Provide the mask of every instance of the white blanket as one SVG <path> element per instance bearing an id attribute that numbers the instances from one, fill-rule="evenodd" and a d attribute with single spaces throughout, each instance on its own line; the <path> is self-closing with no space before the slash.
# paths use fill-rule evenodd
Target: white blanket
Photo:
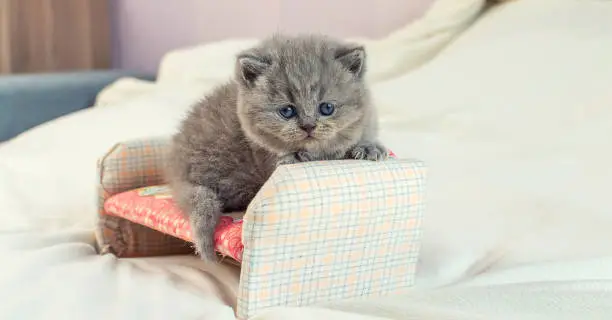
<path id="1" fill-rule="evenodd" d="M 431 174 L 424 240 L 417 285 L 413 291 L 390 298 L 322 305 L 319 309 L 280 309 L 261 315 L 261 319 L 343 318 L 335 312 L 354 319 L 408 319 L 517 319 L 610 318 L 612 267 L 609 231 L 612 227 L 612 206 L 607 202 L 606 183 L 612 180 L 612 171 L 608 166 L 612 159 L 612 94 L 609 90 L 612 79 L 612 24 L 612 1 L 518 0 L 488 14 L 431 62 L 407 74 L 374 83 L 374 95 L 380 106 L 383 124 L 382 138 L 399 156 L 421 158 L 429 164 Z M 91 227 L 95 219 L 95 159 L 117 140 L 168 134 L 194 99 L 207 89 L 199 85 L 157 89 L 143 95 L 65 117 L 37 128 L 0 147 L 0 255 L 4 258 L 0 275 L 0 318 L 35 318 L 59 315 L 68 319 L 97 318 L 180 318 L 233 319 L 229 301 L 237 282 L 235 270 L 206 265 L 187 257 L 119 260 L 109 256 L 99 257 L 93 252 Z"/>

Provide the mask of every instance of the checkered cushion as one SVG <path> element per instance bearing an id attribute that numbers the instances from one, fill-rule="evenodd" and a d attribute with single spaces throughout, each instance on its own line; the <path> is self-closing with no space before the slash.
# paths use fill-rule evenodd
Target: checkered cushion
<path id="1" fill-rule="evenodd" d="M 299 306 L 325 301 L 387 294 L 409 287 L 413 284 L 416 264 L 419 252 L 424 194 L 425 169 L 421 162 L 408 160 L 390 160 L 382 162 L 351 161 L 313 162 L 280 167 L 264 186 L 249 206 L 244 218 L 243 231 L 244 248 L 237 310 L 240 318 L 247 318 L 264 308 L 278 306 Z"/>

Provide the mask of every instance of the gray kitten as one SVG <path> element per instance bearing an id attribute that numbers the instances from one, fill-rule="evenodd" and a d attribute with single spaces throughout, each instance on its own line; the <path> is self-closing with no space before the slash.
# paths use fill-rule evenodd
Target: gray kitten
<path id="1" fill-rule="evenodd" d="M 362 46 L 345 43 L 322 36 L 274 36 L 237 55 L 234 80 L 219 87 L 193 108 L 181 124 L 179 131 L 173 138 L 170 150 L 167 177 L 178 205 L 189 217 L 196 249 L 205 261 L 215 259 L 213 236 L 217 222 L 222 212 L 244 210 L 278 165 L 317 160 L 358 159 L 378 161 L 387 158 L 387 150 L 377 140 L 377 120 L 364 79 L 366 54 Z"/>

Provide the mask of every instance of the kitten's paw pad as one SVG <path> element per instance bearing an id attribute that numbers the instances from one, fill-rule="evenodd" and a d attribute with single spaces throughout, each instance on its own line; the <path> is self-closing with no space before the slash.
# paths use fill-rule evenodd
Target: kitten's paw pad
<path id="1" fill-rule="evenodd" d="M 349 152 L 349 158 L 360 160 L 379 161 L 386 160 L 388 157 L 388 150 L 383 146 L 377 143 L 368 143 L 364 144 L 359 144 L 353 147 Z"/>

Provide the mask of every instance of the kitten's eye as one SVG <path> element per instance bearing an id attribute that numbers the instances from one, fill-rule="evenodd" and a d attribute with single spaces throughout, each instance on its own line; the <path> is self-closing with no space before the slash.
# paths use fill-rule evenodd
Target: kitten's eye
<path id="1" fill-rule="evenodd" d="M 289 119 L 295 117 L 297 114 L 296 108 L 295 107 L 290 105 L 288 105 L 280 107 L 278 111 L 281 116 L 287 119 Z"/>
<path id="2" fill-rule="evenodd" d="M 335 108 L 334 104 L 328 102 L 324 102 L 319 105 L 319 110 L 320 114 L 325 116 L 329 116 L 333 114 L 335 110 Z"/>

